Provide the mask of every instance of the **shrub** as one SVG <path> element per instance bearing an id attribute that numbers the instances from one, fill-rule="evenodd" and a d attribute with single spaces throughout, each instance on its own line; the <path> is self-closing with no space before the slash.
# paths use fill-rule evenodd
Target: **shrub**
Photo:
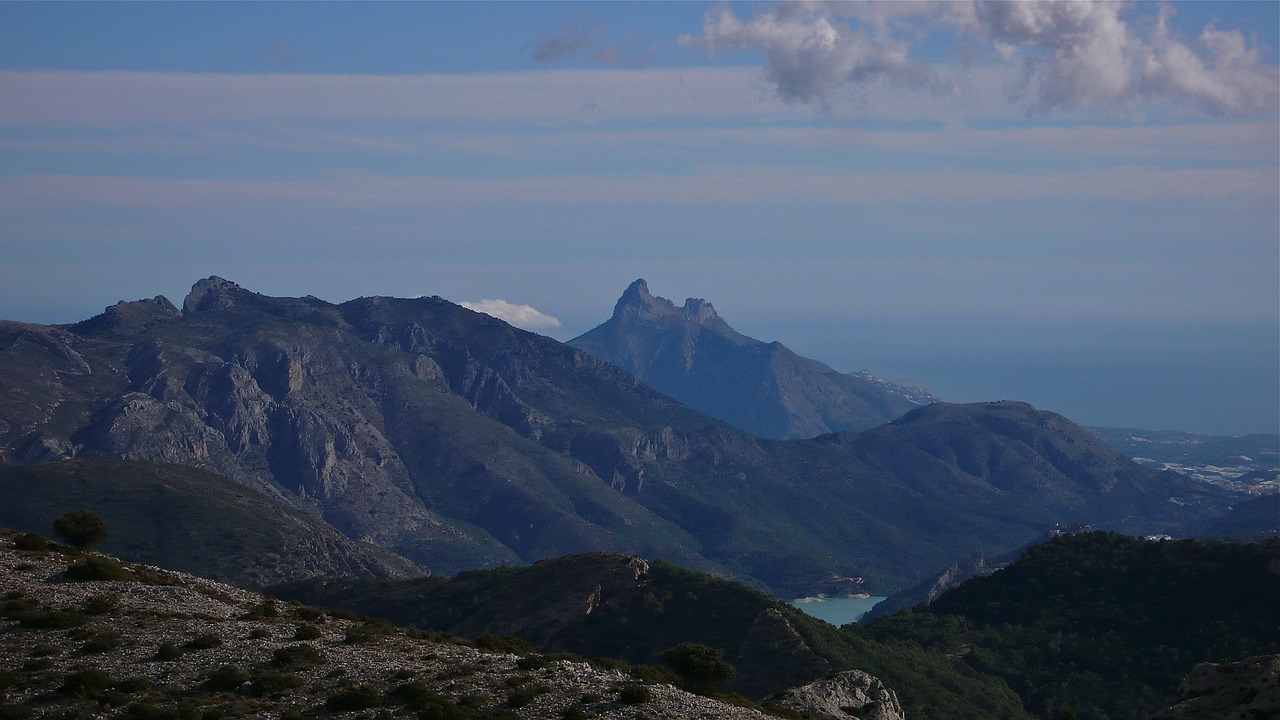
<path id="1" fill-rule="evenodd" d="M 109 533 L 106 523 L 95 513 L 85 508 L 81 508 L 68 512 L 54 521 L 53 526 L 55 531 L 77 549 L 84 550 L 100 542 L 108 537 Z"/>
<path id="2" fill-rule="evenodd" d="M 122 639 L 120 633 L 112 631 L 108 631 L 99 633 L 88 638 L 81 647 L 81 651 L 88 654 L 112 652 L 120 647 Z"/>
<path id="3" fill-rule="evenodd" d="M 620 690 L 619 695 L 619 702 L 626 704 L 641 704 L 649 702 L 652 698 L 652 694 L 648 686 L 641 685 L 627 685 Z"/>
<path id="4" fill-rule="evenodd" d="M 267 670 L 260 670 L 252 673 L 249 694 L 256 697 L 267 696 L 302 686 L 303 679 L 292 673 Z"/>
<path id="5" fill-rule="evenodd" d="M 273 663 L 278 666 L 287 668 L 316 666 L 326 663 L 326 657 L 317 649 L 309 645 L 292 645 L 275 650 L 273 654 Z"/>
<path id="6" fill-rule="evenodd" d="M 564 710 L 561 716 L 562 720 L 587 720 L 589 716 L 587 714 L 584 710 L 576 706 L 570 706 Z"/>
<path id="7" fill-rule="evenodd" d="M 267 600 L 262 603 L 253 607 L 244 614 L 239 617 L 240 620 L 264 620 L 277 618 L 280 614 L 276 603 L 272 600 Z"/>
<path id="8" fill-rule="evenodd" d="M 67 579 L 78 581 L 121 581 L 129 579 L 128 571 L 115 559 L 102 556 L 95 556 L 86 558 L 69 566 L 64 573 Z"/>
<path id="9" fill-rule="evenodd" d="M 46 629 L 67 629 L 81 626 L 87 623 L 89 619 L 87 615 L 77 610 L 51 610 L 43 611 L 9 613 L 10 617 L 19 621 L 20 626 L 29 628 Z"/>
<path id="10" fill-rule="evenodd" d="M 105 614 L 117 608 L 119 604 L 119 596 L 114 594 L 103 594 L 94 596 L 87 599 L 82 603 L 81 608 L 85 614 L 95 616 Z"/>
<path id="11" fill-rule="evenodd" d="M 476 637 L 473 642 L 474 646 L 479 649 L 491 652 L 498 652 L 522 655 L 536 654 L 536 647 L 529 642 L 521 638 L 513 636 L 501 636 L 490 633 L 485 633 Z"/>
<path id="12" fill-rule="evenodd" d="M 15 538 L 15 547 L 17 550 L 34 551 L 43 551 L 49 549 L 49 542 L 45 537 L 32 533 L 23 533 Z"/>
<path id="13" fill-rule="evenodd" d="M 235 666 L 229 665 L 223 665 L 210 674 L 203 684 L 205 688 L 212 691 L 227 692 L 234 691 L 251 679 L 249 675 Z"/>
<path id="14" fill-rule="evenodd" d="M 0 701 L 0 720 L 24 720 L 33 716 L 35 711 L 30 707 L 23 705 L 13 705 Z"/>
<path id="15" fill-rule="evenodd" d="M 109 689 L 115 683 L 110 675 L 103 671 L 95 669 L 86 669 L 75 672 L 66 677 L 58 692 L 62 694 L 78 698 L 91 698 L 99 696 Z"/>
<path id="16" fill-rule="evenodd" d="M 395 625 L 385 620 L 380 619 L 366 618 L 360 623 L 349 628 L 345 635 L 345 642 L 353 644 L 369 642 L 383 636 L 392 634 L 398 629 Z"/>
<path id="17" fill-rule="evenodd" d="M 126 707 L 122 716 L 128 720 L 179 720 L 180 716 L 178 708 L 167 708 L 144 702 L 134 702 Z"/>
<path id="18" fill-rule="evenodd" d="M 184 648 L 191 650 L 199 650 L 210 649 L 221 646 L 224 643 L 221 637 L 215 634 L 202 634 L 184 644 Z"/>
<path id="19" fill-rule="evenodd" d="M 144 677 L 131 677 L 117 682 L 113 684 L 113 688 L 127 694 L 149 690 L 152 686 L 152 682 L 148 679 Z"/>
<path id="20" fill-rule="evenodd" d="M 318 626 L 309 624 L 302 624 L 297 627 L 294 637 L 297 640 L 314 640 L 322 637 L 322 631 Z"/>
<path id="21" fill-rule="evenodd" d="M 524 707 L 535 700 L 538 693 L 534 689 L 528 688 L 517 688 L 509 692 L 507 696 L 506 702 L 509 707 L 516 708 Z"/>
<path id="22" fill-rule="evenodd" d="M 172 643 L 167 642 L 159 645 L 153 659 L 160 661 L 169 661 L 178 659 L 183 653 Z"/>
<path id="23" fill-rule="evenodd" d="M 23 664 L 22 669 L 26 672 L 37 672 L 53 668 L 55 664 L 51 658 L 45 657 L 27 659 Z"/>
<path id="24" fill-rule="evenodd" d="M 720 651 L 705 645 L 694 643 L 682 643 L 667 650 L 663 656 L 665 664 L 678 674 L 680 686 L 693 692 L 708 694 L 716 691 L 737 676 L 737 672 L 733 665 L 726 661 Z"/>
<path id="25" fill-rule="evenodd" d="M 343 689 L 332 695 L 326 701 L 326 708 L 331 711 L 338 712 L 360 710 L 379 706 L 381 702 L 381 695 L 377 688 L 370 686 L 357 686 Z"/>

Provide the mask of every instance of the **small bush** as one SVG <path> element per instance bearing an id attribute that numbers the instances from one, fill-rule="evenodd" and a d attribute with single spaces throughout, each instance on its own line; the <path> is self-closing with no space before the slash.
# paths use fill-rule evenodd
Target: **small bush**
<path id="1" fill-rule="evenodd" d="M 221 637 L 215 634 L 202 634 L 184 644 L 184 648 L 190 650 L 202 650 L 216 648 L 223 644 Z"/>
<path id="2" fill-rule="evenodd" d="M 476 637 L 473 642 L 476 648 L 491 652 L 501 652 L 522 655 L 536 654 L 537 648 L 529 642 L 521 638 L 513 636 L 501 636 L 489 633 L 485 633 Z"/>
<path id="3" fill-rule="evenodd" d="M 318 626 L 310 624 L 298 625 L 293 639 L 300 640 L 314 640 L 322 637 L 322 631 Z"/>
<path id="4" fill-rule="evenodd" d="M 95 669 L 84 669 L 76 672 L 66 677 L 58 692 L 62 694 L 78 698 L 93 698 L 99 696 L 110 688 L 115 682 L 110 675 L 103 671 Z"/>
<path id="5" fill-rule="evenodd" d="M 37 672 L 53 668 L 55 664 L 51 658 L 44 657 L 27 659 L 22 666 L 23 671 L 28 672 Z"/>
<path id="6" fill-rule="evenodd" d="M 249 634 L 249 638 L 254 639 L 266 639 L 271 637 L 271 633 L 265 628 L 254 628 Z"/>
<path id="7" fill-rule="evenodd" d="M 88 616 L 77 610 L 52 610 L 35 612 L 11 613 L 10 617 L 18 620 L 20 625 L 27 628 L 46 629 L 68 629 L 82 626 L 89 621 Z"/>
<path id="8" fill-rule="evenodd" d="M 13 705 L 0 701 L 0 720 L 25 720 L 34 716 L 35 710 L 25 705 Z"/>
<path id="9" fill-rule="evenodd" d="M 274 650 L 272 661 L 275 665 L 286 668 L 318 666 L 328 661 L 319 650 L 309 645 L 293 645 Z"/>
<path id="10" fill-rule="evenodd" d="M 119 632 L 110 631 L 106 631 L 90 637 L 82 645 L 81 650 L 83 653 L 90 654 L 111 652 L 119 649 L 122 641 L 122 637 Z"/>
<path id="11" fill-rule="evenodd" d="M 53 526 L 55 531 L 77 549 L 84 550 L 106 539 L 109 534 L 106 523 L 95 513 L 85 508 L 81 508 L 68 512 L 54 521 Z"/>
<path id="12" fill-rule="evenodd" d="M 562 720 L 587 720 L 589 716 L 587 714 L 584 710 L 576 706 L 570 706 L 564 710 L 561 716 Z"/>
<path id="13" fill-rule="evenodd" d="M 153 658 L 158 661 L 168 661 L 175 660 L 181 657 L 182 653 L 180 649 L 176 647 L 173 643 L 167 642 L 159 646 Z"/>
<path id="14" fill-rule="evenodd" d="M 303 679 L 292 673 L 267 670 L 261 670 L 252 673 L 249 694 L 256 697 L 264 697 L 299 687 L 304 684 Z"/>
<path id="15" fill-rule="evenodd" d="M 627 685 L 620 690 L 619 695 L 619 702 L 626 704 L 641 704 L 646 703 L 652 700 L 652 694 L 648 686 L 641 685 Z"/>
<path id="16" fill-rule="evenodd" d="M 105 614 L 117 608 L 119 604 L 119 595 L 109 594 L 96 595 L 85 600 L 81 606 L 83 612 L 88 615 L 96 616 Z"/>
<path id="17" fill-rule="evenodd" d="M 354 644 L 369 642 L 381 637 L 395 633 L 398 628 L 387 620 L 367 618 L 360 623 L 349 628 L 345 635 L 345 643 Z"/>
<path id="18" fill-rule="evenodd" d="M 15 538 L 15 547 L 17 550 L 32 551 L 46 551 L 49 547 L 49 542 L 45 537 L 32 533 L 24 533 Z"/>
<path id="19" fill-rule="evenodd" d="M 536 699 L 538 693 L 534 690 L 530 688 L 518 688 L 509 692 L 505 701 L 509 707 L 516 708 L 524 707 L 532 702 Z"/>
<path id="20" fill-rule="evenodd" d="M 152 683 L 149 679 L 142 677 L 133 677 L 120 680 L 113 684 L 113 689 L 129 694 L 146 691 L 152 687 Z"/>
<path id="21" fill-rule="evenodd" d="M 381 705 L 381 695 L 377 688 L 370 686 L 356 686 L 343 689 L 332 695 L 326 701 L 326 708 L 333 712 L 340 712 L 367 709 Z"/>
<path id="22" fill-rule="evenodd" d="M 331 611 L 330 610 L 329 615 L 334 618 L 351 621 L 359 620 L 359 615 L 350 609 L 343 608 Z"/>
<path id="23" fill-rule="evenodd" d="M 279 618 L 280 613 L 276 602 L 272 600 L 267 600 L 262 603 L 255 606 L 237 619 L 243 620 L 264 620 Z"/>
<path id="24" fill-rule="evenodd" d="M 60 654 L 60 649 L 55 646 L 43 643 L 39 643 L 31 647 L 28 654 L 32 657 L 45 657 Z"/>
<path id="25" fill-rule="evenodd" d="M 65 577 L 70 580 L 79 581 L 121 581 L 129 579 L 129 573 L 117 560 L 103 556 L 93 556 L 72 564 L 65 570 Z"/>
<path id="26" fill-rule="evenodd" d="M 145 702 L 134 702 L 126 707 L 121 717 L 131 720 L 179 720 L 180 716 L 177 708 L 164 707 Z"/>
<path id="27" fill-rule="evenodd" d="M 233 665 L 223 665 L 210 674 L 203 684 L 206 689 L 217 692 L 229 692 L 234 691 L 250 680 L 250 675 Z"/>

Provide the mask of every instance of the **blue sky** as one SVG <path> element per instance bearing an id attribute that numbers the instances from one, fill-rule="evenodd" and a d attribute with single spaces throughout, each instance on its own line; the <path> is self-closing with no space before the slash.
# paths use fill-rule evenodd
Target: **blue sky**
<path id="1" fill-rule="evenodd" d="M 660 296 L 704 296 L 736 329 L 845 369 L 918 380 L 949 401 L 1023 399 L 1082 423 L 1237 434 L 1280 430 L 1280 127 L 1277 123 L 1277 3 L 567 3 L 2 3 L 0 18 L 0 317 L 36 322 L 78 321 L 117 301 L 163 294 L 178 302 L 194 280 L 216 273 L 258 292 L 344 300 L 363 295 L 437 295 L 506 313 L 539 332 L 567 340 L 606 319 L 618 294 L 639 276 Z"/>

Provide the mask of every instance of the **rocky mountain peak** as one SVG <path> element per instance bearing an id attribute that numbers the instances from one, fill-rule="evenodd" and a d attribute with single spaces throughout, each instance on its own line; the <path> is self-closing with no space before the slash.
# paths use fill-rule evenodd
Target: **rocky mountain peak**
<path id="1" fill-rule="evenodd" d="M 235 304 L 234 295 L 249 293 L 235 283 L 217 276 L 211 276 L 195 283 L 183 303 L 183 313 L 189 313 L 227 308 Z"/>
<path id="2" fill-rule="evenodd" d="M 674 305 L 664 298 L 656 297 L 651 294 L 644 279 L 636 279 L 624 292 L 615 305 L 614 318 L 619 318 L 625 316 L 635 316 L 664 317 L 677 313 Z"/>
<path id="3" fill-rule="evenodd" d="M 644 279 L 636 279 L 624 292 L 615 306 L 613 319 L 628 318 L 648 318 L 652 319 L 674 317 L 700 324 L 719 318 L 712 304 L 700 298 L 687 298 L 683 306 L 678 307 L 668 299 L 652 295 Z"/>

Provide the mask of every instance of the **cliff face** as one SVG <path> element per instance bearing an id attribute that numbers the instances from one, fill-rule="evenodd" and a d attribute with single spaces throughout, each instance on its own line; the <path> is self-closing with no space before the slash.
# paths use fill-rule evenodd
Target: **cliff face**
<path id="1" fill-rule="evenodd" d="M 763 437 L 779 439 L 813 437 L 830 432 L 863 430 L 889 421 L 915 407 L 938 400 L 921 388 L 880 379 L 867 372 L 844 374 L 814 360 L 800 357 L 778 342 L 766 343 L 741 335 L 719 317 L 711 303 L 691 297 L 681 307 L 650 293 L 644 280 L 636 280 L 619 298 L 611 319 L 568 343 L 626 370 L 648 384 L 695 409 Z"/>
<path id="2" fill-rule="evenodd" d="M 377 544 L 438 573 L 603 549 L 655 556 L 749 580 L 781 594 L 804 595 L 831 577 L 865 577 L 876 589 L 908 585 L 970 550 L 997 552 L 1021 545 L 1057 522 L 1125 523 L 1153 531 L 1227 507 L 1227 498 L 1099 454 L 1086 432 L 1061 418 L 1022 405 L 930 406 L 872 432 L 787 442 L 766 441 L 689 409 L 587 353 L 438 299 L 361 298 L 337 306 L 314 298 L 268 298 L 216 277 L 197 282 L 180 310 L 163 298 L 118 304 L 82 324 L 52 327 L 0 322 L 0 458 L 14 462 L 103 457 L 175 463 L 211 470 L 323 520 L 351 538 Z M 722 326 L 709 306 L 689 302 L 680 312 L 727 343 L 754 344 Z"/>

